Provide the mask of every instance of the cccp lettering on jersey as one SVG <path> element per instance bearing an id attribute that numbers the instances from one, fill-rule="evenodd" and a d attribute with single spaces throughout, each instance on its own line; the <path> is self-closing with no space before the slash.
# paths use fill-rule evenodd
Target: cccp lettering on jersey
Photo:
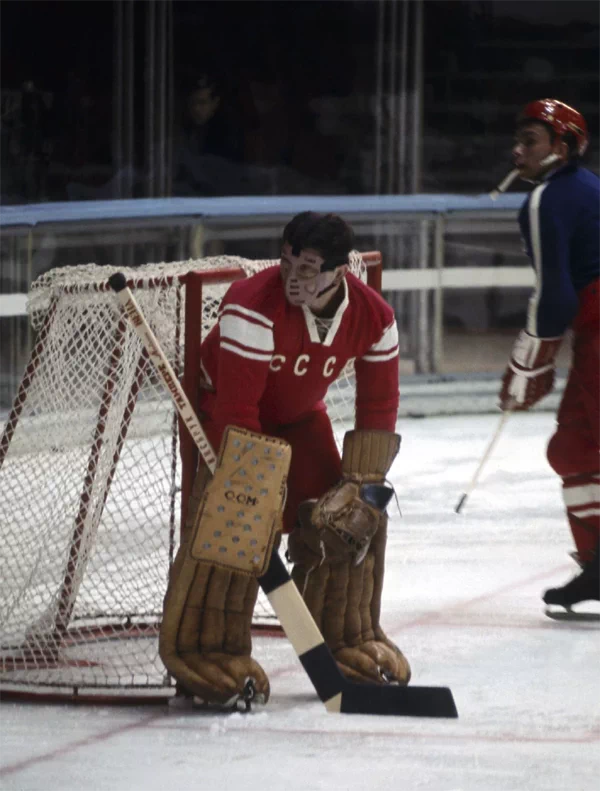
<path id="1" fill-rule="evenodd" d="M 293 373 L 297 376 L 302 376 L 306 374 L 309 368 L 311 361 L 310 355 L 306 354 L 301 354 L 296 359 L 293 365 Z M 278 354 L 274 354 L 269 365 L 271 371 L 276 372 L 280 371 L 287 363 L 287 359 L 285 355 Z M 330 356 L 325 362 L 322 369 L 322 374 L 324 378 L 331 378 L 334 373 L 336 360 L 336 356 Z"/>
<path id="2" fill-rule="evenodd" d="M 234 501 L 241 505 L 246 505 L 253 506 L 257 505 L 258 501 L 256 497 L 249 496 L 242 493 L 236 493 L 232 490 L 226 490 L 225 494 L 225 498 L 230 501 Z"/>

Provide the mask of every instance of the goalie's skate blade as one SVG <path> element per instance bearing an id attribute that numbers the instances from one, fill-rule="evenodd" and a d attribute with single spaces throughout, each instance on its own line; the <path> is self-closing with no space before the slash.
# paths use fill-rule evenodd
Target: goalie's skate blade
<path id="1" fill-rule="evenodd" d="M 600 622 L 600 613 L 590 612 L 578 612 L 571 610 L 558 610 L 554 611 L 550 610 L 546 610 L 545 615 L 553 620 L 567 622 Z"/>
<path id="2" fill-rule="evenodd" d="M 380 686 L 348 682 L 346 687 L 342 690 L 339 709 L 340 713 L 447 718 L 457 718 L 458 714 L 451 690 L 445 687 L 395 686 Z"/>

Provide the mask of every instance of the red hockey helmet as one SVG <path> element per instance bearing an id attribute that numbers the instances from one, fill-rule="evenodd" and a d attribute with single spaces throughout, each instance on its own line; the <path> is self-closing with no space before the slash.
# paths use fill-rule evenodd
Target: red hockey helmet
<path id="1" fill-rule="evenodd" d="M 581 156 L 586 151 L 589 140 L 587 125 L 584 118 L 580 112 L 559 100 L 546 98 L 534 101 L 528 104 L 518 117 L 518 121 L 522 123 L 528 120 L 543 122 L 551 126 L 555 133 L 561 137 L 568 133 L 574 134 L 577 146 L 577 153 Z"/>

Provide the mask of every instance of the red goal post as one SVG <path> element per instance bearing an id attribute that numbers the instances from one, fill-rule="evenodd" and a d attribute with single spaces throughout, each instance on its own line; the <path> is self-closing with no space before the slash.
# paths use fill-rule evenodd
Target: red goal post
<path id="1" fill-rule="evenodd" d="M 0 594 L 0 679 L 3 696 L 139 701 L 162 698 L 173 693 L 173 685 L 158 656 L 157 637 L 168 573 L 179 541 L 179 526 L 196 468 L 195 448 L 178 429 L 178 418 L 167 391 L 157 378 L 134 332 L 124 317 L 106 281 L 118 268 L 89 265 L 52 270 L 32 285 L 28 307 L 37 338 L 0 439 L 0 518 L 3 585 Z M 193 261 L 151 265 L 123 271 L 178 376 L 182 376 L 192 403 L 197 392 L 201 341 L 215 321 L 220 300 L 231 282 L 278 263 L 224 256 Z M 353 417 L 352 369 L 348 369 L 331 387 L 327 404 L 339 439 Z M 353 256 L 353 271 L 377 287 L 381 282 L 381 256 L 377 252 Z M 267 598 L 257 604 L 255 623 L 273 623 Z"/>

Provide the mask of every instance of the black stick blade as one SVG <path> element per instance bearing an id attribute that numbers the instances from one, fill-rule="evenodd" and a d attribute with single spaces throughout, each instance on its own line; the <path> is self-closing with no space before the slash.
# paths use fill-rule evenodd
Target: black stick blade
<path id="1" fill-rule="evenodd" d="M 340 709 L 341 713 L 446 718 L 458 718 L 458 713 L 451 690 L 446 687 L 431 687 L 357 684 L 349 682 L 342 691 Z"/>
<path id="2" fill-rule="evenodd" d="M 114 291 L 118 293 L 127 287 L 127 281 L 123 273 L 117 272 L 110 276 L 108 280 L 109 284 Z"/>
<path id="3" fill-rule="evenodd" d="M 460 498 L 455 508 L 455 513 L 459 514 L 467 498 L 467 494 L 465 492 Z"/>
<path id="4" fill-rule="evenodd" d="M 268 597 L 302 664 L 320 699 L 330 712 L 336 713 L 457 718 L 458 714 L 451 691 L 444 687 L 403 687 L 392 685 L 367 684 L 354 682 L 343 676 L 331 652 L 303 603 L 295 600 L 301 596 L 292 583 L 288 572 L 278 552 L 273 551 L 268 569 L 258 580 L 261 587 Z M 311 642 L 312 637 L 312 645 L 300 650 L 298 644 Z M 280 589 L 286 595 L 280 598 L 273 596 Z M 294 634 L 302 639 L 294 641 Z"/>

